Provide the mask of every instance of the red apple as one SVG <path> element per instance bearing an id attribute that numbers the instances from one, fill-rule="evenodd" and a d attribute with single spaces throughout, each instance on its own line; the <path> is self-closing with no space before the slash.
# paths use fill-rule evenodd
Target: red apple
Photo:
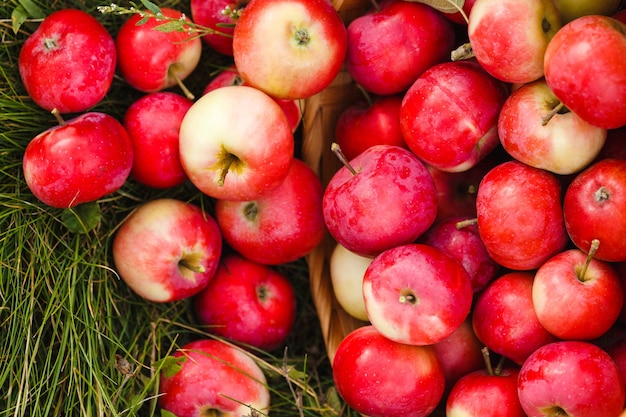
<path id="1" fill-rule="evenodd" d="M 200 324 L 208 326 L 207 331 L 220 336 L 266 351 L 272 351 L 282 346 L 288 337 L 294 323 L 296 310 L 296 298 L 293 286 L 286 276 L 274 269 L 249 260 L 238 254 L 232 253 L 222 257 L 215 275 L 208 285 L 194 297 L 193 309 Z"/>
<path id="2" fill-rule="evenodd" d="M 554 94 L 565 106 L 584 120 L 594 125 L 609 129 L 626 125 L 626 107 L 622 105 L 626 100 L 626 61 L 620 58 L 626 53 L 626 25 L 610 17 L 599 15 L 590 15 L 578 18 L 565 25 L 554 37 L 548 46 L 545 55 L 545 79 Z"/>
<path id="3" fill-rule="evenodd" d="M 468 35 L 472 50 L 477 60 L 485 70 L 500 80 L 511 83 L 527 83 L 541 78 L 544 73 L 544 56 L 547 46 L 562 24 L 558 11 L 552 0 L 506 0 L 495 3 L 490 0 L 476 0 L 469 16 Z"/>
<path id="4" fill-rule="evenodd" d="M 600 243 L 597 251 L 594 255 L 596 259 L 612 262 L 619 262 L 626 261 L 626 207 L 626 160 L 616 159 L 605 159 L 595 163 L 577 175 L 571 182 L 566 190 L 563 205 L 563 212 L 566 230 L 574 244 L 583 251 L 588 251 L 594 239 L 598 239 Z"/>
<path id="5" fill-rule="evenodd" d="M 191 12 L 191 18 L 196 24 L 201 25 L 214 31 L 214 33 L 209 33 L 202 36 L 202 40 L 216 52 L 229 56 L 233 56 L 233 46 L 232 48 L 234 27 L 237 19 L 233 17 L 233 12 L 237 12 L 247 4 L 247 0 L 190 0 L 189 4 Z"/>
<path id="6" fill-rule="evenodd" d="M 472 302 L 472 289 L 469 275 L 460 263 L 439 249 L 423 244 L 407 244 L 388 249 L 373 259 L 366 271 L 363 281 L 363 294 L 367 315 L 372 325 L 386 337 L 400 343 L 416 345 L 430 345 L 441 341 L 452 334 L 464 321 L 468 316 Z"/>
<path id="7" fill-rule="evenodd" d="M 187 343 L 171 355 L 181 361 L 181 368 L 172 375 L 168 368 L 161 371 L 159 382 L 159 393 L 158 402 L 161 409 L 179 417 L 195 417 L 205 415 L 227 415 L 238 416 L 248 415 L 252 412 L 267 413 L 270 406 L 270 394 L 265 375 L 257 363 L 245 352 L 222 341 L 210 339 L 201 339 Z"/>
<path id="8" fill-rule="evenodd" d="M 309 97 L 321 91 L 331 83 L 343 65 L 346 49 L 346 28 L 337 11 L 328 0 L 252 0 L 246 6 L 237 21 L 233 35 L 233 52 L 234 62 L 242 77 L 248 84 L 261 90 L 274 97 L 284 99 L 301 99 Z"/>
<path id="9" fill-rule="evenodd" d="M 88 112 L 66 121 L 39 134 L 29 142 L 24 153 L 23 162 L 24 179 L 31 192 L 41 201 L 53 207 L 62 208 L 73 207 L 82 203 L 94 201 L 119 189 L 126 181 L 131 171 L 133 160 L 133 152 L 132 145 L 125 128 L 118 120 L 107 114 L 96 112 Z"/>
<path id="10" fill-rule="evenodd" d="M 355 81 L 368 91 L 380 95 L 390 95 L 405 92 L 425 70 L 434 65 L 447 60 L 454 45 L 455 35 L 452 24 L 440 13 L 429 6 L 415 2 L 393 0 L 382 2 L 380 7 L 354 19 L 347 27 L 347 40 L 346 69 Z"/>
<path id="11" fill-rule="evenodd" d="M 588 342 L 578 341 L 560 341 L 543 346 L 536 350 L 522 365 L 518 380 L 518 393 L 521 404 L 528 417 L 552 416 L 559 415 L 581 417 L 597 417 L 618 416 L 624 408 L 625 395 L 624 386 L 616 364 L 606 352 L 597 346 Z"/>
<path id="12" fill-rule="evenodd" d="M 522 270 L 529 270 L 537 268 L 545 261 L 563 249 L 568 242 L 567 234 L 565 228 L 561 203 L 561 189 L 559 181 L 555 175 L 543 170 L 529 166 L 517 161 L 507 161 L 497 166 L 488 172 L 479 185 L 476 203 L 479 234 L 489 254 L 496 262 L 509 269 Z"/>
<path id="13" fill-rule="evenodd" d="M 182 166 L 191 182 L 202 192 L 216 199 L 233 200 L 252 200 L 278 186 L 286 177 L 294 155 L 294 139 L 290 124 L 281 108 L 271 97 L 257 89 L 249 86 L 230 86 L 217 89 L 206 94 L 197 100 L 187 112 L 182 122 L 179 134 L 180 155 Z M 246 111 L 242 112 L 242 103 L 246 103 Z"/>
<path id="14" fill-rule="evenodd" d="M 179 130 L 184 116 L 194 102 L 181 95 L 171 92 L 155 92 L 147 94 L 133 102 L 125 112 L 123 123 L 128 132 L 133 148 L 134 159 L 131 176 L 139 182 L 150 187 L 159 188 L 169 188 L 182 184 L 187 178 L 180 161 L 179 150 Z"/>
<path id="15" fill-rule="evenodd" d="M 117 58 L 114 40 L 105 27 L 95 18 L 86 12 L 75 9 L 64 9 L 52 13 L 45 18 L 38 27 L 26 40 L 21 48 L 17 62 L 20 76 L 28 94 L 38 106 L 50 111 L 56 108 L 61 113 L 70 113 L 86 111 L 100 102 L 109 91 L 116 68 Z"/>
<path id="16" fill-rule="evenodd" d="M 221 232 L 215 220 L 198 206 L 171 198 L 161 198 L 143 203 L 125 219 L 117 231 L 112 246 L 113 259 L 117 272 L 124 282 L 137 294 L 148 301 L 157 302 L 169 302 L 190 297 L 202 290 L 214 276 L 221 256 L 222 244 Z"/>
<path id="17" fill-rule="evenodd" d="M 333 378 L 338 392 L 348 405 L 359 413 L 372 417 L 426 417 L 432 413 L 443 396 L 445 380 L 443 371 L 432 346 L 413 346 L 394 342 L 380 334 L 373 326 L 363 326 L 349 333 L 338 346 L 333 362 Z"/>
<path id="18" fill-rule="evenodd" d="M 423 161 L 427 164 L 441 170 L 455 172 L 467 171 L 499 145 L 498 132 L 498 115 L 507 95 L 502 83 L 492 77 L 474 62 L 463 62 L 447 62 L 431 67 L 421 74 L 404 95 L 400 112 L 401 131 L 409 148 Z"/>
<path id="19" fill-rule="evenodd" d="M 252 200 L 229 200 L 221 199 L 215 202 L 215 216 L 226 242 L 239 253 L 249 259 L 262 264 L 275 265 L 292 262 L 306 255 L 321 242 L 326 234 L 322 209 L 323 186 L 320 179 L 312 169 L 302 161 L 294 158 L 287 175 L 277 187 Z"/>
<path id="20" fill-rule="evenodd" d="M 144 92 L 153 92 L 160 91 L 179 84 L 187 78 L 197 66 L 201 58 L 202 44 L 200 38 L 186 30 L 174 31 L 163 31 L 154 29 L 168 22 L 167 18 L 175 20 L 180 19 L 187 21 L 192 21 L 180 11 L 165 7 L 160 9 L 164 17 L 150 17 L 142 24 L 136 24 L 145 18 L 138 14 L 134 14 L 128 18 L 119 30 L 115 38 L 118 60 L 118 67 L 122 76 L 131 87 Z"/>

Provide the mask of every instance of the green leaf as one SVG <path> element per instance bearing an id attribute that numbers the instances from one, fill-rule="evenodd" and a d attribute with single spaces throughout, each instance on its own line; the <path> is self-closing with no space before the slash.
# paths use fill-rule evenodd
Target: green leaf
<path id="1" fill-rule="evenodd" d="M 161 417 L 178 417 L 175 414 L 163 409 L 161 409 Z"/>
<path id="2" fill-rule="evenodd" d="M 180 356 L 176 357 L 172 356 L 167 356 L 162 359 L 156 362 L 155 364 L 160 371 L 163 372 L 164 377 L 168 378 L 173 376 L 181 370 L 183 365 L 187 361 L 187 356 Z"/>
<path id="3" fill-rule="evenodd" d="M 28 16 L 27 11 L 21 6 L 17 6 L 12 12 L 11 17 L 12 23 L 12 27 L 14 34 L 17 34 L 22 24 L 27 20 Z"/>
<path id="4" fill-rule="evenodd" d="M 62 214 L 62 222 L 71 232 L 78 233 L 86 233 L 94 229 L 99 223 L 101 219 L 101 214 L 99 204 L 95 202 L 84 203 L 71 208 L 65 209 Z"/>
<path id="5" fill-rule="evenodd" d="M 136 26 L 140 26 L 146 23 L 150 18 L 150 16 L 144 16 L 143 18 L 139 20 L 136 24 Z"/>
<path id="6" fill-rule="evenodd" d="M 145 8 L 155 15 L 161 15 L 162 13 L 161 9 L 157 5 L 153 3 L 148 0 L 141 0 L 141 2 Z"/>
<path id="7" fill-rule="evenodd" d="M 443 13 L 455 13 L 461 10 L 466 0 L 408 0 L 411 1 L 421 3 L 428 5 L 437 10 Z"/>
<path id="8" fill-rule="evenodd" d="M 183 31 L 186 25 L 186 22 L 179 20 L 172 20 L 174 21 L 169 21 L 154 27 L 153 30 L 156 30 L 160 32 L 178 32 Z"/>
<path id="9" fill-rule="evenodd" d="M 46 16 L 44 12 L 31 0 L 19 0 L 20 5 L 25 9 L 29 17 L 37 19 L 41 19 L 45 17 Z"/>

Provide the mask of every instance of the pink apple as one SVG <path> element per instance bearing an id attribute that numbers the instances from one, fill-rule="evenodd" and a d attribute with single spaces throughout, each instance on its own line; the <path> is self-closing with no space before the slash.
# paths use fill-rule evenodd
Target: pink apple
<path id="1" fill-rule="evenodd" d="M 26 40 L 21 48 L 17 62 L 19 73 L 28 94 L 38 106 L 50 111 L 56 108 L 61 113 L 72 113 L 86 111 L 100 102 L 109 91 L 116 68 L 117 58 L 113 37 L 99 21 L 86 12 L 75 9 L 64 9 L 52 13 L 45 18 L 38 27 Z"/>
<path id="2" fill-rule="evenodd" d="M 191 11 L 191 18 L 197 24 L 210 29 L 215 33 L 209 33 L 202 36 L 202 40 L 215 51 L 221 54 L 229 56 L 233 56 L 233 34 L 236 21 L 232 14 L 246 5 L 248 1 L 242 0 L 190 0 L 189 6 Z M 224 13 L 227 9 L 232 13 Z"/>
<path id="3" fill-rule="evenodd" d="M 543 78 L 520 87 L 509 96 L 500 113 L 498 124 L 499 137 L 504 149 L 514 158 L 528 165 L 562 175 L 568 175 L 581 171 L 594 160 L 604 145 L 607 134 L 607 130 L 590 124 L 571 111 L 556 112 L 544 123 L 541 118 L 555 111 L 560 103 Z"/>
<path id="4" fill-rule="evenodd" d="M 554 36 L 545 53 L 545 80 L 557 98 L 570 110 L 589 123 L 606 129 L 616 128 L 626 125 L 626 107 L 622 106 L 626 99 L 626 61 L 619 58 L 626 53 L 626 25 L 610 17 L 599 15 L 582 16 L 567 24 Z"/>
<path id="5" fill-rule="evenodd" d="M 258 413 L 267 413 L 270 406 L 270 394 L 265 375 L 257 363 L 247 353 L 220 340 L 208 339 L 200 339 L 187 343 L 171 355 L 181 361 L 181 369 L 172 374 L 169 369 L 161 370 L 159 381 L 159 393 L 158 402 L 161 409 L 179 417 L 194 417 L 202 415 L 249 415 L 253 410 Z"/>
<path id="6" fill-rule="evenodd" d="M 372 325 L 386 337 L 400 343 L 416 345 L 430 345 L 441 341 L 452 334 L 464 321 L 468 316 L 472 302 L 472 289 L 469 275 L 460 263 L 439 249 L 423 244 L 408 244 L 394 247 L 383 252 L 374 259 L 367 269 L 363 281 L 363 296 L 368 317 Z"/>
<path id="7" fill-rule="evenodd" d="M 472 50 L 477 60 L 485 70 L 500 80 L 511 83 L 527 83 L 541 78 L 544 73 L 544 54 L 549 43 L 562 24 L 558 11 L 552 0 L 506 0 L 495 3 L 490 0 L 476 0 L 469 16 L 468 35 Z"/>
<path id="8" fill-rule="evenodd" d="M 215 216 L 225 241 L 238 252 L 250 260 L 267 265 L 277 265 L 295 261 L 311 252 L 322 240 L 326 234 L 322 208 L 323 187 L 320 179 L 312 169 L 301 160 L 294 158 L 287 175 L 277 187 L 252 200 L 229 200 L 221 199 L 215 202 Z"/>
<path id="9" fill-rule="evenodd" d="M 534 273 L 529 271 L 512 271 L 504 274 L 496 279 L 484 290 L 477 296 L 472 313 L 472 323 L 476 335 L 491 351 L 504 356 L 518 364 L 522 363 L 538 348 L 548 343 L 558 340 L 540 324 L 533 306 L 532 292 L 534 277 Z"/>
<path id="10" fill-rule="evenodd" d="M 117 231 L 113 241 L 112 251 L 114 264 L 118 274 L 131 290 L 146 300 L 154 302 L 168 302 L 184 299 L 195 295 L 207 285 L 214 275 L 220 259 L 222 247 L 222 238 L 218 225 L 212 217 L 198 206 L 171 198 L 161 198 L 143 203 L 124 220 Z"/>
<path id="11" fill-rule="evenodd" d="M 594 239 L 598 239 L 600 243 L 594 258 L 611 262 L 619 262 L 626 261 L 626 239 L 622 238 L 626 235 L 626 160 L 616 159 L 605 159 L 595 163 L 577 175 L 566 190 L 563 205 L 563 212 L 566 229 L 571 239 L 576 246 L 583 251 L 588 251 Z"/>
<path id="12" fill-rule="evenodd" d="M 323 197 L 323 210 L 325 223 L 330 233 L 337 241 L 348 249 L 362 256 L 374 256 L 385 250 L 401 244 L 412 243 L 433 224 L 437 211 L 436 191 L 433 180 L 423 163 L 411 152 L 403 148 L 391 145 L 375 145 L 365 151 L 338 170 L 329 181 Z"/>
<path id="13" fill-rule="evenodd" d="M 110 115 L 98 112 L 87 112 L 67 121 L 63 121 L 57 126 L 50 128 L 39 134 L 28 143 L 23 158 L 23 166 L 24 178 L 29 189 L 39 200 L 52 207 L 63 208 L 73 207 L 82 203 L 94 201 L 121 188 L 130 174 L 133 161 L 133 150 L 127 131 L 119 121 Z"/>
<path id="14" fill-rule="evenodd" d="M 296 298 L 293 286 L 286 276 L 274 269 L 249 260 L 238 254 L 232 253 L 223 256 L 214 277 L 205 288 L 194 297 L 193 308 L 200 324 L 208 326 L 207 331 L 220 336 L 266 351 L 272 351 L 282 346 L 291 332 L 295 318 L 296 308 Z"/>
<path id="15" fill-rule="evenodd" d="M 555 175 L 543 170 L 529 166 L 517 161 L 507 161 L 490 170 L 484 177 L 479 186 L 476 203 L 479 234 L 489 254 L 496 262 L 509 269 L 522 270 L 529 270 L 537 268 L 546 260 L 563 249 L 568 242 L 563 217 L 561 198 L 562 193 L 559 181 Z"/>
<path id="16" fill-rule="evenodd" d="M 353 159 L 369 147 L 380 144 L 394 145 L 407 148 L 400 126 L 400 109 L 402 101 L 402 95 L 393 95 L 376 97 L 368 101 L 358 101 L 345 108 L 339 115 L 335 124 L 335 141 L 340 147 L 348 160 Z"/>
<path id="17" fill-rule="evenodd" d="M 261 90 L 274 97 L 284 99 L 304 99 L 321 91 L 331 83 L 342 67 L 346 50 L 346 28 L 337 11 L 328 0 L 252 0 L 246 6 L 237 21 L 233 35 L 233 52 L 234 62 L 242 77 L 248 84 Z"/>
<path id="18" fill-rule="evenodd" d="M 616 365 L 606 351 L 591 343 L 582 341 L 560 341 L 540 347 L 525 361 L 521 368 L 518 380 L 518 393 L 521 404 L 528 417 L 535 417 L 561 415 L 576 417 L 598 417 L 617 416 L 623 411 L 625 398 L 624 385 Z"/>
<path id="19" fill-rule="evenodd" d="M 131 87 L 144 92 L 157 92 L 178 85 L 188 77 L 198 65 L 201 56 L 202 44 L 200 38 L 185 30 L 175 31 L 163 31 L 154 29 L 168 22 L 167 18 L 172 19 L 183 19 L 187 21 L 192 21 L 180 11 L 165 7 L 160 9 L 164 17 L 150 17 L 142 24 L 137 24 L 143 17 L 139 14 L 135 14 L 129 17 L 122 26 L 116 36 L 115 41 L 118 59 L 118 67 L 122 76 Z"/>
<path id="20" fill-rule="evenodd" d="M 432 346 L 413 346 L 394 342 L 380 334 L 373 326 L 363 326 L 349 333 L 338 346 L 333 362 L 333 378 L 338 392 L 348 405 L 356 411 L 370 417 L 402 417 L 406 416 L 425 417 L 432 413 L 443 396 L 445 377 Z"/>
<path id="21" fill-rule="evenodd" d="M 390 95 L 405 92 L 425 70 L 436 64 L 448 60 L 455 41 L 455 34 L 452 23 L 439 12 L 427 5 L 414 2 L 392 0 L 382 2 L 380 7 L 354 19 L 347 27 L 347 40 L 346 69 L 355 81 L 367 91 L 380 95 Z"/>
<path id="22" fill-rule="evenodd" d="M 125 112 L 123 123 L 133 144 L 134 156 L 131 176 L 139 182 L 150 187 L 159 188 L 169 188 L 182 184 L 187 178 L 180 161 L 179 152 L 179 130 L 184 116 L 194 102 L 174 92 L 156 92 L 146 94 L 132 103 Z"/>
<path id="23" fill-rule="evenodd" d="M 441 63 L 426 70 L 410 87 L 404 96 L 400 112 L 401 131 L 409 148 L 425 163 L 443 171 L 459 172 L 467 170 L 475 165 L 499 145 L 498 132 L 498 115 L 508 93 L 501 82 L 495 79 L 474 62 L 464 61 Z"/>
<path id="24" fill-rule="evenodd" d="M 182 122 L 179 134 L 179 149 L 182 166 L 191 182 L 202 192 L 216 199 L 233 200 L 252 200 L 278 186 L 287 175 L 294 155 L 294 139 L 290 124 L 280 106 L 268 95 L 255 88 L 247 86 L 228 86 L 211 91 L 198 99 L 187 112 Z M 246 103 L 246 111 L 242 113 L 242 103 Z"/>
<path id="25" fill-rule="evenodd" d="M 347 249 L 340 244 L 336 244 L 331 253 L 329 259 L 329 273 L 335 298 L 339 304 L 349 315 L 363 321 L 368 321 L 362 290 L 365 272 L 371 263 L 373 258 L 361 256 Z"/>

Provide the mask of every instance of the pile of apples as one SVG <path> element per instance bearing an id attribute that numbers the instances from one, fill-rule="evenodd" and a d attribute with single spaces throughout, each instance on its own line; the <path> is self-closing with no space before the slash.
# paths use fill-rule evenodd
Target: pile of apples
<path id="1" fill-rule="evenodd" d="M 132 14 L 114 37 L 95 18 L 79 10 L 61 10 L 48 16 L 25 42 L 17 62 L 24 85 L 34 103 L 56 114 L 60 123 L 35 137 L 24 152 L 23 174 L 33 195 L 49 206 L 65 209 L 92 202 L 119 190 L 130 179 L 151 188 L 166 189 L 188 182 L 215 203 L 211 209 L 167 197 L 141 203 L 118 227 L 111 245 L 115 270 L 132 290 L 149 302 L 162 303 L 191 298 L 198 322 L 245 348 L 207 338 L 182 347 L 173 356 L 180 359 L 176 372 L 162 372 L 160 406 L 180 417 L 213 410 L 238 415 L 270 411 L 270 395 L 262 370 L 245 353 L 248 346 L 272 351 L 283 345 L 295 319 L 295 295 L 289 281 L 272 267 L 305 257 L 329 234 L 337 244 L 329 260 L 333 290 L 341 306 L 364 325 L 349 333 L 331 356 L 336 389 L 349 406 L 368 417 L 427 416 L 442 406 L 448 416 L 541 416 L 610 417 L 623 415 L 626 404 L 626 309 L 624 299 L 626 274 L 626 17 L 617 1 L 507 0 L 451 1 L 459 10 L 435 2 L 384 0 L 347 24 L 328 0 L 251 0 L 241 8 L 222 0 L 190 0 L 191 16 L 144 1 L 145 11 Z M 327 88 L 343 68 L 370 100 L 348 106 L 338 118 L 332 148 L 343 165 L 326 183 L 294 153 L 302 102 Z M 202 40 L 218 53 L 233 57 L 233 65 L 209 80 L 199 99 L 183 85 L 201 60 Z M 129 86 L 146 94 L 128 107 L 123 120 L 90 110 L 107 95 L 116 71 Z M 121 11 L 113 4 L 101 11 Z M 501 362 L 492 367 L 491 355 Z"/>

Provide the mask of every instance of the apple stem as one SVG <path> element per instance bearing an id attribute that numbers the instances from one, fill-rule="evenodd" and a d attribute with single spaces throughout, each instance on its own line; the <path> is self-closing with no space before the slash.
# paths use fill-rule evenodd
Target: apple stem
<path id="1" fill-rule="evenodd" d="M 52 114 L 56 119 L 60 126 L 65 126 L 66 124 L 66 123 L 61 114 L 58 110 L 57 108 L 53 108 L 51 112 Z"/>
<path id="2" fill-rule="evenodd" d="M 176 82 L 179 87 L 182 91 L 186 98 L 190 100 L 194 100 L 195 98 L 194 94 L 190 91 L 178 76 L 175 71 L 176 66 L 172 65 L 168 71 L 170 77 L 172 77 Z"/>
<path id="3" fill-rule="evenodd" d="M 481 350 L 485 364 L 487 371 L 489 375 L 494 375 L 494 371 L 491 363 L 489 350 L 486 346 L 481 349 Z"/>
<path id="4" fill-rule="evenodd" d="M 353 168 L 347 159 L 342 151 L 340 146 L 335 142 L 334 141 L 331 145 L 331 150 L 337 157 L 342 163 L 352 174 L 352 175 L 356 175 L 357 171 Z"/>
<path id="5" fill-rule="evenodd" d="M 201 273 L 205 272 L 205 268 L 200 264 L 193 264 L 183 259 L 182 259 L 178 262 L 179 267 L 185 268 L 195 273 Z"/>
<path id="6" fill-rule="evenodd" d="M 370 94 L 362 85 L 358 84 L 357 83 L 357 87 L 364 97 L 368 105 L 371 106 L 373 103 L 373 101 Z"/>
<path id="7" fill-rule="evenodd" d="M 564 108 L 564 104 L 560 101 L 550 112 L 542 116 L 541 120 L 541 124 L 542 126 L 546 126 L 553 117 L 560 111 Z"/>
<path id="8" fill-rule="evenodd" d="M 224 185 L 226 177 L 228 173 L 230 168 L 234 161 L 234 159 L 229 159 L 228 161 L 222 170 L 221 170 L 219 179 L 218 180 L 218 184 L 221 188 Z"/>
<path id="9" fill-rule="evenodd" d="M 451 61 L 457 61 L 469 59 L 473 58 L 475 56 L 472 47 L 470 43 L 465 43 L 452 51 L 451 56 Z"/>
<path id="10" fill-rule="evenodd" d="M 472 225 L 476 225 L 478 222 L 477 218 L 471 218 L 473 219 L 468 219 L 460 221 L 455 224 L 456 229 L 458 230 Z"/>
<path id="11" fill-rule="evenodd" d="M 597 239 L 593 239 L 584 265 L 582 267 L 578 275 L 579 280 L 583 282 L 586 280 L 586 273 L 590 264 L 598 249 L 601 242 Z"/>
<path id="12" fill-rule="evenodd" d="M 375 11 L 380 11 L 380 7 L 377 1 L 375 0 L 370 0 L 371 3 L 373 7 L 374 12 Z"/>

